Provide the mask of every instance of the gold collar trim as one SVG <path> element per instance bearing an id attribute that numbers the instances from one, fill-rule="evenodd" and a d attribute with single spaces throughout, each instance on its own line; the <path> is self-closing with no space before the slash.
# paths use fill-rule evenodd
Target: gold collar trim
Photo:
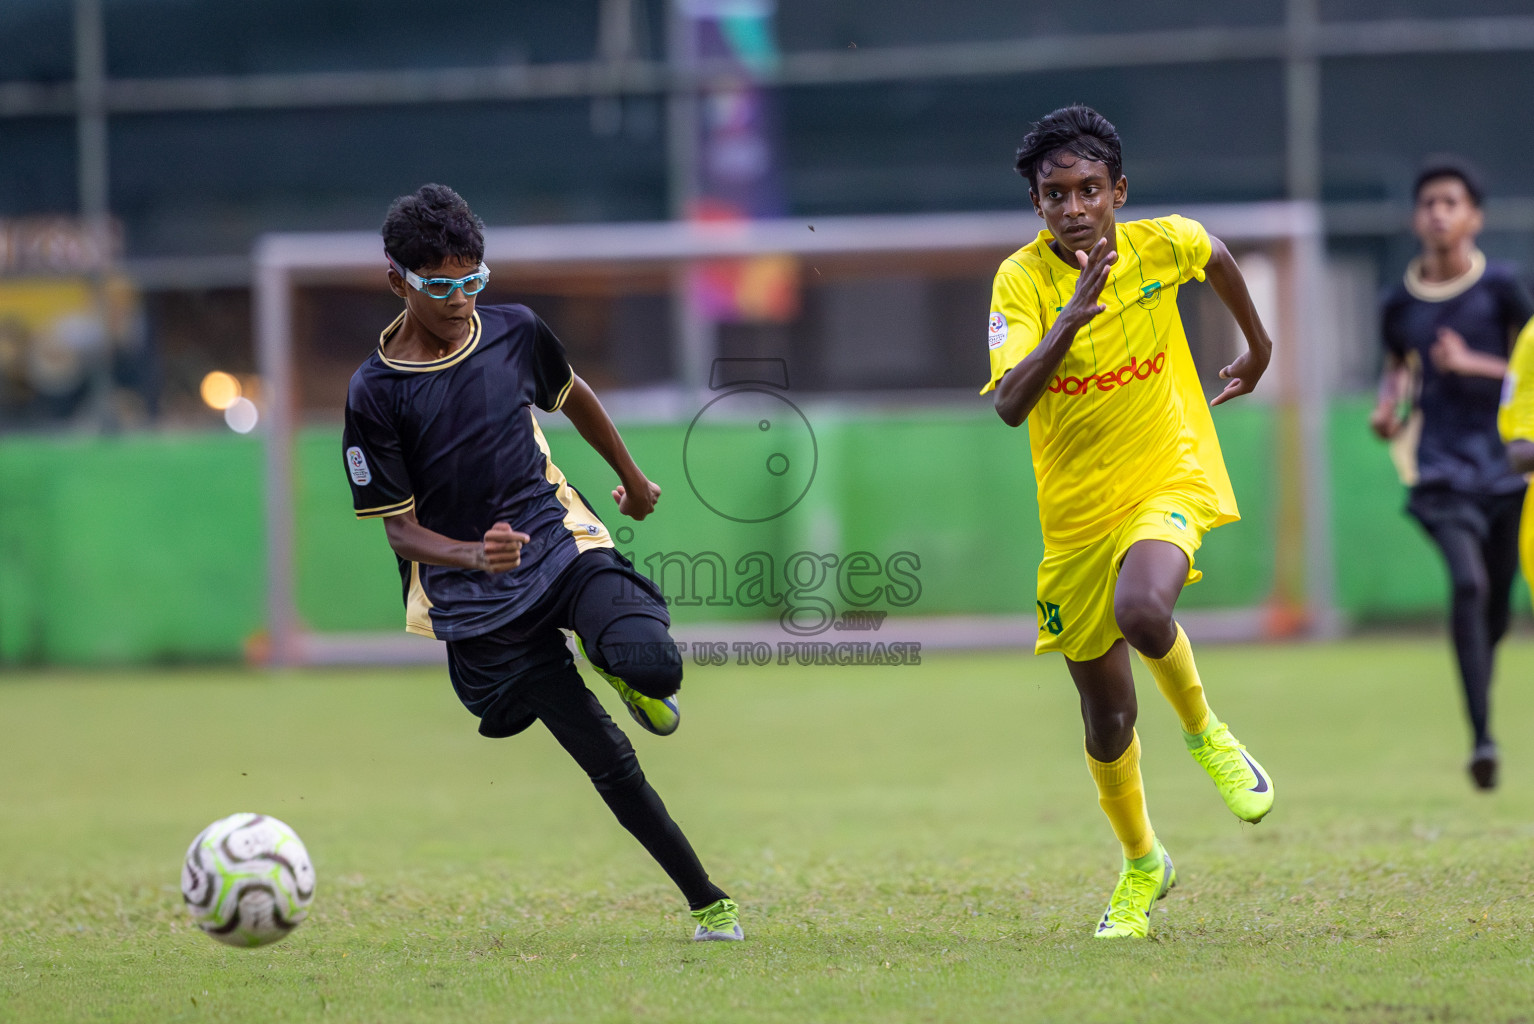
<path id="1" fill-rule="evenodd" d="M 393 359 L 384 354 L 385 345 L 391 336 L 398 331 L 404 320 L 405 312 L 401 313 L 379 336 L 378 355 L 381 361 L 390 368 L 412 372 L 432 372 L 453 366 L 465 359 L 477 346 L 482 334 L 482 326 L 478 310 L 472 314 L 472 330 L 469 339 L 457 349 L 442 358 L 428 361 L 412 361 Z"/>
<path id="2" fill-rule="evenodd" d="M 1443 302 L 1461 295 L 1480 280 L 1486 270 L 1486 258 L 1479 249 L 1473 249 L 1470 256 L 1471 266 L 1465 273 L 1447 281 L 1431 282 L 1423 280 L 1421 272 L 1421 257 L 1414 258 L 1407 267 L 1404 278 L 1405 287 L 1412 296 L 1422 301 Z"/>

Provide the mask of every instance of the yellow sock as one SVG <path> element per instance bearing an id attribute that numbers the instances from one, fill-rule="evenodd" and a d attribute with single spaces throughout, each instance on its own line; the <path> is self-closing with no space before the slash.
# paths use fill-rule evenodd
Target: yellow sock
<path id="1" fill-rule="evenodd" d="M 1156 681 L 1158 688 L 1180 719 L 1184 731 L 1191 734 L 1202 733 L 1209 725 L 1212 715 L 1206 700 L 1188 639 L 1181 626 L 1177 624 L 1177 637 L 1170 651 L 1163 657 L 1156 659 L 1140 655 Z"/>
<path id="2" fill-rule="evenodd" d="M 1123 848 L 1124 856 L 1131 861 L 1145 856 L 1153 849 L 1154 833 L 1148 817 L 1140 769 L 1140 746 L 1136 732 L 1129 746 L 1117 760 L 1111 763 L 1098 762 L 1090 754 L 1086 755 L 1087 765 L 1099 792 L 1099 802 Z"/>

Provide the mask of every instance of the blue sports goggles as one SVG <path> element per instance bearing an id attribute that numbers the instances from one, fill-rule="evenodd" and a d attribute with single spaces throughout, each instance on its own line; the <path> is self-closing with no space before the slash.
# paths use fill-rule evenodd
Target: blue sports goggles
<path id="1" fill-rule="evenodd" d="M 391 266 L 411 286 L 434 299 L 443 300 L 448 299 L 455 289 L 461 289 L 465 296 L 473 296 L 482 291 L 488 282 L 490 274 L 488 266 L 482 262 L 475 273 L 461 278 L 436 278 L 424 279 L 412 271 L 405 269 L 390 255 L 386 252 L 386 258 Z"/>

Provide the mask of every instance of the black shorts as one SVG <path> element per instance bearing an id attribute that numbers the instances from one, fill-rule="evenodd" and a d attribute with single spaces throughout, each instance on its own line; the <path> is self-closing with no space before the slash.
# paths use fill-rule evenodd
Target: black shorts
<path id="1" fill-rule="evenodd" d="M 1521 490 L 1506 494 L 1475 494 L 1438 486 L 1418 486 L 1411 489 L 1406 509 L 1431 536 L 1443 528 L 1468 530 L 1483 545 L 1499 527 L 1518 523 L 1526 491 Z"/>
<path id="2" fill-rule="evenodd" d="M 615 645 L 662 647 L 671 644 L 666 631 L 670 621 L 664 599 L 655 585 L 612 548 L 597 548 L 580 553 L 527 612 L 487 634 L 446 642 L 450 679 L 461 702 L 480 719 L 479 732 L 488 737 L 512 736 L 526 729 L 541 715 L 534 708 L 547 705 L 551 693 L 585 694 L 562 628 L 575 630 L 585 643 L 588 656 L 608 667 L 595 645 L 606 638 Z M 680 657 L 672 644 L 667 666 L 673 662 L 679 681 Z"/>

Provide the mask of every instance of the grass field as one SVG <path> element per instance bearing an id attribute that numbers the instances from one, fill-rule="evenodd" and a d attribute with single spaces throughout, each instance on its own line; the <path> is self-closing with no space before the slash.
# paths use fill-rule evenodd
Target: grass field
<path id="1" fill-rule="evenodd" d="M 744 905 L 747 943 L 695 945 L 681 900 L 542 729 L 505 742 L 480 739 L 439 671 L 52 673 L 0 677 L 0 1021 L 1137 1021 L 1534 1021 L 1534 691 L 1534 642 L 1511 640 L 1501 657 L 1497 710 L 1505 759 L 1502 791 L 1476 795 L 1464 775 L 1465 737 L 1445 641 L 1431 637 L 1285 647 L 1205 648 L 1200 663 L 1215 706 L 1274 774 L 1279 802 L 1262 826 L 1238 824 L 1183 750 L 1172 714 L 1144 679 L 1140 727 L 1151 812 L 1183 881 L 1154 914 L 1154 942 L 1110 945 L 1089 937 L 1117 872 L 1118 853 L 1083 766 L 1075 697 L 1059 661 L 1012 654 L 929 655 L 919 668 L 690 668 L 683 729 L 673 738 L 636 737 L 645 768 L 721 883 Z M 207 821 L 241 809 L 274 813 L 298 829 L 315 859 L 320 886 L 311 919 L 281 944 L 252 952 L 221 947 L 193 929 L 179 905 L 178 868 L 186 844 Z"/>

